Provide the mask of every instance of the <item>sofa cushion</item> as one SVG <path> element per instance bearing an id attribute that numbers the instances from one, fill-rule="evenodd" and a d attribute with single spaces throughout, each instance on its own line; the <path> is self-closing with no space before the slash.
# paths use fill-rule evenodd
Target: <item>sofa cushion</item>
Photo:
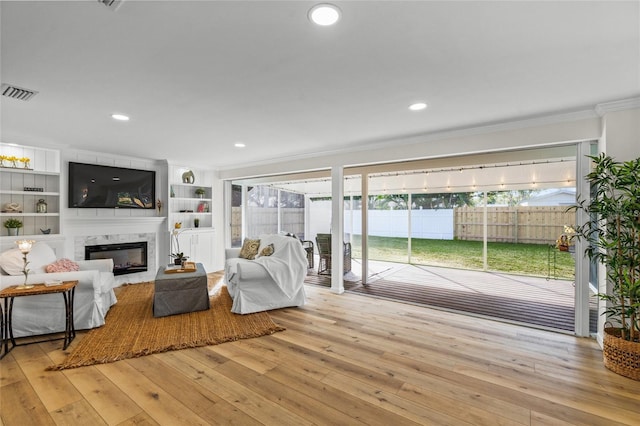
<path id="1" fill-rule="evenodd" d="M 66 258 L 61 258 L 63 259 L 59 259 L 52 263 L 47 265 L 45 269 L 47 273 L 63 272 L 78 271 L 80 266 L 75 262 L 71 260 Z"/>
<path id="2" fill-rule="evenodd" d="M 255 259 L 256 255 L 258 254 L 258 250 L 260 246 L 260 239 L 251 239 L 245 238 L 244 242 L 239 254 L 240 258 L 251 260 Z"/>
<path id="3" fill-rule="evenodd" d="M 55 253 L 52 248 L 45 243 L 38 242 L 33 245 L 31 250 L 27 257 L 29 263 L 28 268 L 31 273 L 44 273 L 46 266 L 56 260 Z M 17 247 L 6 251 L 0 254 L 0 267 L 7 275 L 22 275 L 24 267 L 23 255 Z"/>
<path id="4" fill-rule="evenodd" d="M 260 250 L 259 257 L 270 256 L 274 253 L 275 250 L 274 245 L 272 242 L 271 244 L 269 244 Z"/>
<path id="5" fill-rule="evenodd" d="M 302 247 L 299 240 L 286 236 L 282 235 L 274 234 L 264 234 L 259 236 L 261 242 L 259 251 L 271 244 L 274 246 L 274 251 L 273 255 L 276 257 L 280 257 L 280 254 L 284 254 L 288 245 L 291 244 L 291 241 L 297 242 Z"/>

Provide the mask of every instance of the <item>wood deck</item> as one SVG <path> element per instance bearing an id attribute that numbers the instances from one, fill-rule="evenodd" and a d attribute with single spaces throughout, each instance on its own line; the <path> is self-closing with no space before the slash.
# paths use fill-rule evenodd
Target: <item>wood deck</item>
<path id="1" fill-rule="evenodd" d="M 534 326 L 572 332 L 574 328 L 574 291 L 573 282 L 565 280 L 548 280 L 544 278 L 497 273 L 381 262 L 371 262 L 372 276 L 367 284 L 363 286 L 359 279 L 352 274 L 345 277 L 345 290 L 364 295 L 460 312 Z M 312 273 L 307 278 L 306 283 L 330 288 L 330 276 L 318 276 Z M 591 329 L 594 330 L 597 319 L 597 301 L 594 295 L 591 312 Z"/>
<path id="2" fill-rule="evenodd" d="M 356 425 L 529 425 L 583 425 L 600 426 L 637 425 L 640 418 L 640 383 L 617 375 L 603 367 L 602 353 L 595 340 L 530 328 L 348 293 L 337 295 L 311 284 L 307 286 L 308 302 L 304 307 L 281 309 L 270 312 L 272 319 L 287 330 L 267 336 L 204 347 L 168 352 L 106 364 L 61 371 L 45 371 L 46 367 L 65 359 L 59 341 L 17 347 L 0 361 L 0 426 L 45 425 Z M 74 343 L 81 340 L 85 332 L 80 332 Z"/>

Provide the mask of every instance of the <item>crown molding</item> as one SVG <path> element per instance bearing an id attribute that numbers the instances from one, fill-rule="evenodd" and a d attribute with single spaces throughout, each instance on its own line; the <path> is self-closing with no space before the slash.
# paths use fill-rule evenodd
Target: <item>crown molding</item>
<path id="1" fill-rule="evenodd" d="M 632 109 L 640 108 L 640 97 L 635 97 L 626 99 L 603 103 L 597 104 L 595 108 L 596 113 L 601 117 L 608 113 L 613 112 L 625 110 Z"/>

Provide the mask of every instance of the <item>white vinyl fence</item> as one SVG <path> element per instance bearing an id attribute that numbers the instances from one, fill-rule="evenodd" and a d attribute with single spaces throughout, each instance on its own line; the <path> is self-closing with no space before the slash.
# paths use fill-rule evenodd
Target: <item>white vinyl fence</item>
<path id="1" fill-rule="evenodd" d="M 445 209 L 433 210 L 426 209 L 422 210 L 412 210 L 411 217 L 412 238 L 453 240 L 454 230 L 453 209 Z M 368 219 L 369 235 L 388 237 L 408 238 L 408 230 L 409 212 L 405 210 L 369 210 Z M 308 202 L 309 214 L 309 236 L 314 240 L 316 233 L 329 233 L 331 224 L 331 200 L 326 200 Z M 362 235 L 362 215 L 361 210 L 345 210 L 345 234 Z"/>

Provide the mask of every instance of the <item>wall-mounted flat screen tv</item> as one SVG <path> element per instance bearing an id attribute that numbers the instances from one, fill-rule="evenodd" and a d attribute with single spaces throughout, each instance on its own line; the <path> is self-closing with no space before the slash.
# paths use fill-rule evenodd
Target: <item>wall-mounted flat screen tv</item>
<path id="1" fill-rule="evenodd" d="M 69 162 L 69 176 L 68 207 L 73 208 L 120 208 L 155 209 L 155 171 L 134 169 L 73 162 Z"/>

